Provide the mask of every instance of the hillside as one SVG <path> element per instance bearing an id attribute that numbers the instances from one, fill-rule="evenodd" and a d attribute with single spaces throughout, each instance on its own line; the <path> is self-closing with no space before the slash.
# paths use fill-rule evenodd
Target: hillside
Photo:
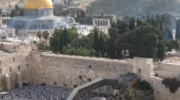
<path id="1" fill-rule="evenodd" d="M 13 7 L 17 4 L 23 0 L 0 0 L 0 9 L 5 10 L 9 9 L 9 8 Z"/>
<path id="2" fill-rule="evenodd" d="M 80 8 L 86 8 L 86 6 L 87 6 L 91 3 L 93 2 L 90 2 L 95 0 L 53 0 L 51 1 L 53 1 L 55 5 L 64 4 L 65 2 L 66 1 L 66 4 L 68 1 L 72 1 L 71 2 L 72 5 L 70 6 L 75 7 L 73 6 Z M 13 7 L 18 4 L 18 5 L 23 6 L 23 2 L 26 0 L 0 0 L 0 9 L 5 10 L 7 10 Z"/>
<path id="3" fill-rule="evenodd" d="M 180 7 L 179 9 L 180 4 L 179 0 L 104 0 L 96 2 L 95 2 L 88 6 L 90 7 L 87 8 L 87 12 L 91 14 L 101 14 L 102 12 L 106 14 L 114 14 L 119 16 L 126 15 L 139 15 L 154 14 L 168 12 L 179 13 L 180 11 Z"/>

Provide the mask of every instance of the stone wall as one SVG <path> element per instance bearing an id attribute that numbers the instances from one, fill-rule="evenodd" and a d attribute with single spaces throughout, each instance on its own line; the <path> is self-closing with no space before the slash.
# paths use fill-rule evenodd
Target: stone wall
<path id="1" fill-rule="evenodd" d="M 173 77 L 177 77 L 179 73 L 179 66 L 177 65 L 168 64 L 162 63 L 155 65 L 153 65 L 152 59 L 138 58 L 137 57 L 133 59 L 127 59 L 127 62 L 133 65 L 133 72 L 139 74 L 141 77 L 141 79 L 147 81 L 149 83 L 150 83 L 154 90 L 154 94 L 155 100 L 179 100 L 180 96 L 180 89 L 178 89 L 173 95 L 170 91 L 169 88 L 166 88 L 165 85 L 162 84 L 162 78 Z M 158 76 L 163 77 L 161 78 L 153 76 L 155 72 L 156 74 L 157 72 Z M 139 71 L 140 69 L 140 73 Z"/>
<path id="2" fill-rule="evenodd" d="M 3 55 L 0 55 L 0 81 L 1 79 L 0 84 L 1 84 L 0 87 L 0 91 L 9 90 L 15 87 L 17 83 L 18 84 L 21 85 L 23 84 L 19 84 L 19 81 L 17 80 L 21 80 L 22 82 L 20 83 L 24 83 L 31 82 L 31 72 L 32 72 L 30 67 L 29 66 L 30 63 L 28 63 L 29 57 L 29 52 L 26 51 L 31 49 L 30 48 L 29 46 L 24 46 L 26 47 L 19 47 L 19 52 L 17 53 L 3 53 Z M 21 79 L 19 76 L 19 75 L 20 74 L 21 74 L 22 80 Z M 9 79 L 9 80 L 7 84 L 6 80 Z M 8 83 L 8 88 L 7 86 Z M 19 73 L 18 75 L 18 71 Z"/>
<path id="3" fill-rule="evenodd" d="M 108 77 L 117 78 L 121 75 L 131 72 L 132 68 L 133 67 L 126 63 L 126 61 L 116 60 L 112 60 L 100 58 L 95 58 L 83 57 L 77 56 L 79 57 L 73 56 L 62 55 L 46 54 L 41 54 L 37 52 L 31 52 L 31 59 L 32 65 L 31 67 L 37 70 L 33 70 L 33 82 L 39 84 L 44 83 L 47 85 L 51 85 L 66 86 L 72 88 L 74 88 L 75 85 L 78 86 L 86 83 L 92 80 L 102 77 Z"/>
<path id="4" fill-rule="evenodd" d="M 17 83 L 21 88 L 22 83 L 33 83 L 40 84 L 44 83 L 47 85 L 53 85 L 65 87 L 74 88 L 74 86 L 79 86 L 88 82 L 96 79 L 102 77 L 111 78 L 117 78 L 121 75 L 131 72 L 137 73 L 141 78 L 143 80 L 145 80 L 150 83 L 154 90 L 154 96 L 156 100 L 179 100 L 180 96 L 180 89 L 174 94 L 171 93 L 168 88 L 165 87 L 162 83 L 162 79 L 157 77 L 153 77 L 153 73 L 157 73 L 163 77 L 171 77 L 178 76 L 179 69 L 177 68 L 180 66 L 177 66 L 162 64 L 153 65 L 152 59 L 146 58 L 139 58 L 137 57 L 133 59 L 119 60 L 113 60 L 101 58 L 95 58 L 76 56 L 59 55 L 47 53 L 42 53 L 35 51 L 27 52 L 27 47 L 21 47 L 18 49 L 22 52 L 14 53 L 10 54 L 0 55 L 0 91 L 7 90 L 14 88 Z"/>
<path id="5" fill-rule="evenodd" d="M 179 74 L 180 76 L 180 68 L 179 70 L 180 65 L 176 64 L 171 64 L 161 63 L 159 64 L 158 64 L 155 70 L 155 73 L 158 74 L 158 77 L 163 78 L 172 78 L 177 77 L 175 78 L 180 78 Z"/>

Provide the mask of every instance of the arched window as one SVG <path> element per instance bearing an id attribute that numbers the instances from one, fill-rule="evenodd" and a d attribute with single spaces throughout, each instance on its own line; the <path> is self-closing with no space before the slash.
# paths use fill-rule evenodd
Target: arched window
<path id="1" fill-rule="evenodd" d="M 37 25 L 34 25 L 34 29 L 37 29 Z"/>
<path id="2" fill-rule="evenodd" d="M 40 30 L 41 27 L 39 23 L 38 27 Z"/>
<path id="3" fill-rule="evenodd" d="M 43 10 L 41 10 L 41 14 L 43 15 Z"/>
<path id="4" fill-rule="evenodd" d="M 100 22 L 100 26 L 102 26 L 103 22 L 101 20 Z"/>
<path id="5" fill-rule="evenodd" d="M 98 19 L 98 26 L 100 26 L 100 21 Z"/>
<path id="6" fill-rule="evenodd" d="M 106 26 L 108 26 L 108 21 L 106 19 Z"/>
<path id="7" fill-rule="evenodd" d="M 46 26 L 42 25 L 42 29 L 45 29 L 45 27 Z"/>
<path id="8" fill-rule="evenodd" d="M 97 20 L 95 20 L 95 25 L 97 25 Z"/>
<path id="9" fill-rule="evenodd" d="M 35 14 L 36 15 L 38 15 L 38 11 L 36 9 Z"/>
<path id="10" fill-rule="evenodd" d="M 105 21 L 104 19 L 103 22 L 103 26 L 106 26 Z"/>

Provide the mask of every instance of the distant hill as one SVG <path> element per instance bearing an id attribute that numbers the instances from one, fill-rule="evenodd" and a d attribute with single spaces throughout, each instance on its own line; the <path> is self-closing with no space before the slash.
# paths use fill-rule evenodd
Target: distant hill
<path id="1" fill-rule="evenodd" d="M 87 7 L 87 12 L 91 14 L 102 14 L 100 13 L 109 14 L 114 14 L 119 16 L 130 15 L 134 15 L 138 16 L 139 15 L 156 14 L 167 12 L 180 13 L 180 0 L 100 0 L 102 1 L 97 1 L 93 3 Z"/>
<path id="2" fill-rule="evenodd" d="M 23 0 L 0 0 L 0 9 L 3 10 L 7 10 L 13 7 L 17 4 Z"/>
<path id="3" fill-rule="evenodd" d="M 23 6 L 23 4 L 25 0 L 0 0 L 0 9 L 5 10 L 11 9 L 12 8 L 16 5 Z M 75 5 L 81 3 L 86 3 L 86 1 L 89 1 L 87 2 L 91 1 L 91 0 L 52 0 L 54 3 L 54 5 L 63 4 L 66 2 L 64 1 L 68 2 L 69 1 L 73 2 L 71 3 Z M 82 6 L 81 4 L 80 6 Z M 95 0 L 92 0 L 93 1 Z"/>

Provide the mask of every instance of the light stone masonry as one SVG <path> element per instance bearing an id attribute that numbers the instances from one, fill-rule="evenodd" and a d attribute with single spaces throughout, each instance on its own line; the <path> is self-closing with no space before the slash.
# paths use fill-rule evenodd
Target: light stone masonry
<path id="1" fill-rule="evenodd" d="M 180 96 L 180 88 L 173 95 L 162 83 L 162 78 L 171 77 L 178 77 L 179 73 L 179 66 L 161 63 L 159 64 L 153 64 L 153 59 L 135 57 L 134 59 L 116 60 L 107 59 L 103 58 L 85 57 L 77 56 L 72 56 L 56 54 L 47 53 L 47 52 L 44 53 L 36 51 L 31 51 L 31 47 L 26 46 L 26 47 L 20 46 L 19 51 L 21 52 L 8 54 L 0 55 L 0 91 L 10 90 L 17 86 L 21 88 L 23 83 L 30 83 L 41 84 L 43 83 L 47 85 L 53 85 L 71 88 L 74 88 L 74 86 L 79 86 L 96 79 L 101 77 L 110 78 L 118 78 L 122 75 L 131 72 L 138 74 L 141 79 L 146 81 L 150 83 L 154 90 L 154 96 L 156 100 L 179 100 Z M 160 78 L 152 76 L 152 73 L 157 73 Z"/>

